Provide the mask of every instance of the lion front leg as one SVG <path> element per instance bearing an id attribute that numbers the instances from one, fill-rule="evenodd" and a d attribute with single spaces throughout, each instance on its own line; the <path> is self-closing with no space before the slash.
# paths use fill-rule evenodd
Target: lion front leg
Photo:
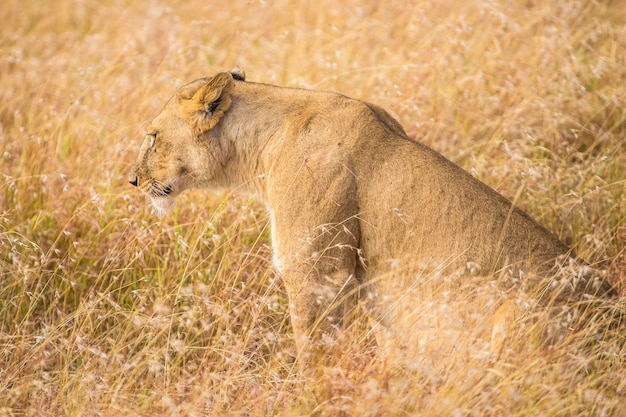
<path id="1" fill-rule="evenodd" d="M 356 304 L 358 285 L 355 273 L 357 258 L 354 235 L 344 223 L 340 225 L 326 225 L 316 228 L 304 238 L 290 239 L 277 239 L 274 249 L 275 253 L 275 262 L 281 274 L 289 298 L 291 321 L 295 336 L 298 362 L 304 370 L 310 362 L 324 362 L 336 338 L 337 331 L 343 327 L 346 316 Z"/>
<path id="2" fill-rule="evenodd" d="M 346 312 L 352 308 L 357 297 L 355 271 L 358 257 L 357 253 L 360 237 L 355 179 L 351 171 L 328 154 L 303 157 L 304 164 L 296 170 L 301 174 L 295 178 L 291 174 L 284 179 L 277 175 L 270 175 L 268 183 L 268 200 L 278 202 L 269 206 L 274 264 L 282 276 L 289 298 L 292 323 L 295 334 L 299 363 L 304 369 L 313 357 L 320 358 L 328 352 L 326 348 L 334 342 L 337 328 L 343 327 Z M 288 159 L 285 164 L 296 163 L 298 159 Z"/>
<path id="3" fill-rule="evenodd" d="M 324 362 L 336 340 L 337 332 L 343 328 L 346 316 L 354 305 L 354 289 L 355 284 L 353 274 L 342 273 L 341 275 L 337 274 L 333 280 L 339 284 L 339 279 L 345 281 L 340 285 L 316 282 L 308 277 L 293 275 L 284 278 L 288 294 L 291 320 L 297 351 L 297 359 L 301 367 L 305 367 L 312 362 Z"/>

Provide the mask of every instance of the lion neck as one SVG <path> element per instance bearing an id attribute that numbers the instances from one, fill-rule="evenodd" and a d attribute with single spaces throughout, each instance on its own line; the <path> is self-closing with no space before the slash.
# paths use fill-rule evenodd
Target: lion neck
<path id="1" fill-rule="evenodd" d="M 268 178 L 271 174 L 285 141 L 289 139 L 291 116 L 294 112 L 294 103 L 302 102 L 301 98 L 294 97 L 299 90 L 246 82 L 238 82 L 231 96 L 232 102 L 231 106 L 217 126 L 221 140 L 226 140 L 231 144 L 233 151 L 232 155 L 226 167 L 228 183 L 228 188 L 244 189 L 257 195 L 263 200 L 267 201 L 267 184 Z"/>

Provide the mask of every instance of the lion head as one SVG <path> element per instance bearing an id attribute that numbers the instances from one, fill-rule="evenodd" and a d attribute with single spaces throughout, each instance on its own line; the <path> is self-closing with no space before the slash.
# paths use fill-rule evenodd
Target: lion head
<path id="1" fill-rule="evenodd" d="M 138 155 L 129 175 L 129 182 L 150 197 L 155 208 L 160 212 L 167 212 L 174 206 L 175 198 L 183 191 L 190 188 L 202 188 L 219 183 L 222 168 L 232 152 L 232 145 L 222 141 L 215 128 L 231 105 L 231 93 L 234 87 L 234 80 L 245 80 L 245 75 L 239 67 L 230 73 L 223 72 L 211 77 L 198 79 L 181 87 L 149 125 Z"/>

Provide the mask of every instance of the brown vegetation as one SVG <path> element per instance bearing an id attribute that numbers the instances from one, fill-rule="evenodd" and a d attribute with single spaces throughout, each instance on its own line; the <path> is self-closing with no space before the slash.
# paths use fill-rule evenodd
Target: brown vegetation
<path id="1" fill-rule="evenodd" d="M 584 349 L 567 342 L 496 362 L 484 356 L 476 340 L 463 341 L 467 348 L 434 361 L 431 350 L 409 370 L 390 367 L 378 358 L 365 321 L 359 318 L 336 347 L 336 357 L 317 379 L 305 382 L 292 364 L 293 344 L 283 289 L 271 269 L 266 213 L 260 205 L 240 194 L 185 193 L 171 218 L 154 217 L 148 201 L 127 183 L 127 172 L 143 136 L 143 127 L 175 89 L 190 80 L 241 64 L 252 81 L 336 91 L 377 104 L 391 111 L 416 138 L 439 151 L 510 198 L 623 288 L 626 278 L 626 109 L 626 11 L 620 1 L 502 1 L 344 2 L 173 2 L 71 1 L 41 2 L 8 0 L 0 9 L 0 360 L 0 416 L 43 415 L 486 415 L 625 415 L 626 336 L 614 332 L 601 343 Z M 434 302 L 419 308 L 445 315 L 446 309 L 465 308 L 463 299 Z"/>

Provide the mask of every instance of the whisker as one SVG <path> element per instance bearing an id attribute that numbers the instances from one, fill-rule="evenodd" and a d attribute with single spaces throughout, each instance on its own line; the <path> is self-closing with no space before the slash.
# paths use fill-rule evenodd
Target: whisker
<path id="1" fill-rule="evenodd" d="M 150 187 L 150 191 L 153 196 L 158 197 L 163 197 L 169 195 L 172 191 L 172 187 L 157 180 L 153 180 Z"/>

